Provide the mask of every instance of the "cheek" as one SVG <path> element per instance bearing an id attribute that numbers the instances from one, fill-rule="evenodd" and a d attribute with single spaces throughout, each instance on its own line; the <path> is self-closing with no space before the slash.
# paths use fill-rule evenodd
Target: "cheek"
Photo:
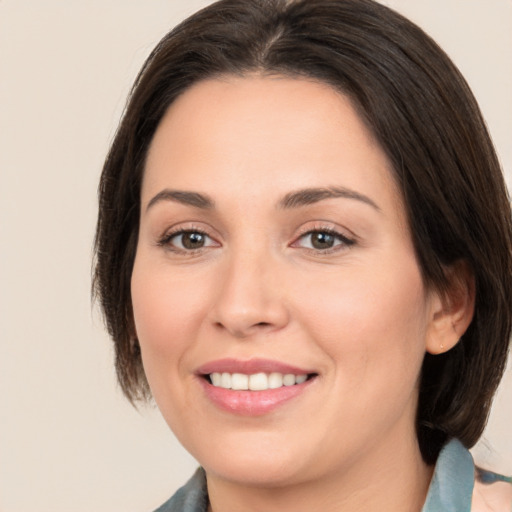
<path id="1" fill-rule="evenodd" d="M 155 373 L 165 373 L 169 379 L 169 371 L 177 368 L 177 364 L 186 348 L 195 337 L 194 333 L 199 327 L 200 323 L 199 319 L 204 309 L 204 293 L 198 293 L 198 289 L 185 279 L 175 279 L 163 265 L 160 270 L 158 263 L 146 264 L 143 257 L 135 260 L 131 283 L 132 302 L 136 332 L 141 348 L 144 366 L 150 385 L 155 378 Z"/>
<path id="2" fill-rule="evenodd" d="M 144 256 L 136 258 L 131 281 L 131 292 L 137 335 L 142 342 L 153 343 L 157 344 L 160 337 L 167 340 L 166 346 L 170 341 L 168 337 L 170 332 L 174 332 L 179 339 L 180 330 L 186 329 L 188 320 L 193 318 L 199 307 L 199 295 L 193 285 L 187 286 L 185 281 L 176 279 L 162 264 L 150 261 L 146 262 Z"/>
<path id="3" fill-rule="evenodd" d="M 154 399 L 172 429 L 177 433 L 186 416 L 193 413 L 187 405 L 194 402 L 188 398 L 187 382 L 190 378 L 186 361 L 188 354 L 196 339 L 204 306 L 205 289 L 199 294 L 193 280 L 176 277 L 176 273 L 171 273 L 165 263 L 156 262 L 142 254 L 135 261 L 131 282 L 132 304 L 136 331 L 140 346 L 144 371 Z"/>
<path id="4" fill-rule="evenodd" d="M 414 385 L 418 377 L 425 350 L 425 341 L 427 325 L 427 304 L 421 276 L 416 265 L 405 265 L 397 273 L 381 267 L 380 271 L 347 272 L 345 276 L 316 282 L 307 287 L 308 293 L 302 293 L 299 306 L 303 312 L 302 317 L 311 335 L 329 356 L 338 369 L 338 378 L 347 379 L 346 386 L 369 389 L 373 386 L 378 386 L 384 381 L 397 383 L 397 387 L 406 380 Z"/>

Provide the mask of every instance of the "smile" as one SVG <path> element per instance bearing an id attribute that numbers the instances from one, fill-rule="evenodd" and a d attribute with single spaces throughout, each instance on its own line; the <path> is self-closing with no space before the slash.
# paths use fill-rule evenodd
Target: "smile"
<path id="1" fill-rule="evenodd" d="M 310 368 L 299 367 L 278 361 L 256 358 L 249 360 L 242 360 L 227 358 L 206 363 L 196 370 L 197 381 L 200 385 L 207 400 L 215 406 L 231 414 L 246 416 L 260 416 L 268 414 L 289 402 L 297 400 L 300 396 L 309 394 L 308 390 L 317 380 L 319 373 Z"/>
<path id="2" fill-rule="evenodd" d="M 215 387 L 236 390 L 242 390 L 261 391 L 280 388 L 284 386 L 292 386 L 304 383 L 308 378 L 308 374 L 298 374 L 273 372 L 269 374 L 261 372 L 248 375 L 241 373 L 215 372 L 208 375 L 211 384 Z"/>

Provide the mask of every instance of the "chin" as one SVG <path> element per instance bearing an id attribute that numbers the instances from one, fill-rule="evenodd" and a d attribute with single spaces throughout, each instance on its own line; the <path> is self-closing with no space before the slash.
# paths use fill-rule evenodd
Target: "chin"
<path id="1" fill-rule="evenodd" d="M 278 442 L 271 436 L 249 434 L 249 436 L 237 433 L 230 439 L 212 441 L 212 449 L 202 449 L 199 453 L 191 448 L 191 452 L 208 474 L 213 475 L 224 480 L 250 486 L 275 487 L 280 487 L 293 484 L 307 479 L 307 459 L 300 446 L 286 446 L 282 438 Z"/>
<path id="2" fill-rule="evenodd" d="M 274 488 L 290 486 L 301 482 L 308 479 L 302 468 L 292 463 L 286 463 L 279 461 L 266 459 L 260 456 L 257 460 L 245 461 L 226 457 L 224 461 L 214 461 L 210 464 L 205 464 L 203 467 L 208 475 L 214 475 L 218 478 L 242 485 L 254 487 Z"/>

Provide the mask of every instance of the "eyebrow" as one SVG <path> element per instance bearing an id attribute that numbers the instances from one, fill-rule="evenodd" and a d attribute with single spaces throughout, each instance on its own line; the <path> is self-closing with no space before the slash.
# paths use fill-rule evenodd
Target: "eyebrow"
<path id="1" fill-rule="evenodd" d="M 327 187 L 325 188 L 309 188 L 303 189 L 286 194 L 279 203 L 279 208 L 287 209 L 296 208 L 316 203 L 325 199 L 338 198 L 345 198 L 359 201 L 370 206 L 379 212 L 381 211 L 380 207 L 371 199 L 365 195 L 350 189 L 343 187 Z"/>
<path id="2" fill-rule="evenodd" d="M 208 196 L 195 192 L 182 191 L 176 190 L 164 189 L 153 197 L 149 202 L 146 208 L 146 212 L 148 210 L 156 204 L 163 201 L 171 201 L 194 207 L 201 209 L 213 209 L 215 205 L 214 201 Z"/>
<path id="3" fill-rule="evenodd" d="M 343 187 L 325 187 L 321 188 L 307 188 L 288 193 L 278 202 L 278 207 L 284 209 L 292 209 L 316 203 L 326 199 L 337 198 L 345 198 L 359 201 L 368 205 L 380 212 L 380 207 L 370 198 L 356 191 Z M 175 202 L 205 210 L 214 209 L 216 203 L 208 196 L 200 193 L 187 191 L 164 189 L 153 197 L 149 202 L 146 208 L 146 211 L 158 203 L 164 201 L 170 201 Z"/>

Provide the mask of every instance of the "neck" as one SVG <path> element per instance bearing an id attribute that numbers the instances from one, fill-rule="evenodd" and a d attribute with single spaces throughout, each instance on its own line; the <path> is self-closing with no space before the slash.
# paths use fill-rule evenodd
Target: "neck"
<path id="1" fill-rule="evenodd" d="M 298 512 L 314 510 L 321 510 L 325 512 L 380 512 L 384 510 L 392 510 L 396 512 L 420 512 L 426 497 L 433 470 L 423 462 L 416 439 L 412 439 L 407 443 L 402 439 L 385 447 L 375 447 L 349 467 L 343 467 L 329 475 L 278 487 L 251 486 L 229 481 L 207 473 L 208 491 L 210 502 L 209 512 L 252 512 L 264 510 L 268 512 Z"/>

